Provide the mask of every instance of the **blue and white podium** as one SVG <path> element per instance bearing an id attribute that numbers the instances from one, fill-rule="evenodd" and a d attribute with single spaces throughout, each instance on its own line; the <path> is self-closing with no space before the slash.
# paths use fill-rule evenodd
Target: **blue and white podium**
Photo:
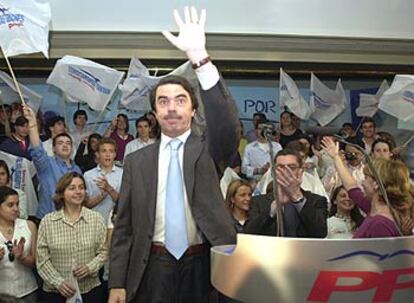
<path id="1" fill-rule="evenodd" d="M 237 246 L 218 246 L 211 249 L 212 272 L 211 277 L 213 286 L 222 293 L 231 298 L 244 302 L 252 303 L 271 302 L 293 303 L 310 302 L 337 302 L 352 303 L 381 302 L 414 303 L 414 237 L 341 240 L 290 238 L 284 238 L 239 234 Z"/>

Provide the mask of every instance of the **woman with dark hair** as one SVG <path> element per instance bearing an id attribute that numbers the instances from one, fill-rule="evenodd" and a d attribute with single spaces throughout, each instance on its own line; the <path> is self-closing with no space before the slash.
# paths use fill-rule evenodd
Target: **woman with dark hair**
<path id="1" fill-rule="evenodd" d="M 32 270 L 35 264 L 36 236 L 36 225 L 32 222 L 18 218 L 19 210 L 19 199 L 16 191 L 6 186 L 0 186 L 0 293 L 12 295 L 18 298 L 17 302 L 24 303 L 35 303 L 37 298 L 37 292 L 38 286 Z"/>
<path id="2" fill-rule="evenodd" d="M 353 238 L 353 233 L 360 225 L 364 219 L 353 201 L 349 197 L 348 193 L 344 186 L 338 186 L 333 192 L 330 200 L 331 202 L 331 208 L 329 213 L 329 217 L 327 221 L 327 226 L 328 231 L 327 238 L 334 239 L 349 239 Z"/>
<path id="3" fill-rule="evenodd" d="M 377 138 L 373 143 L 371 149 L 371 153 L 374 158 L 380 158 L 389 159 L 393 158 L 393 154 L 392 151 L 394 150 L 395 146 L 392 142 L 386 139 L 382 138 Z"/>
<path id="4" fill-rule="evenodd" d="M 292 115 L 289 111 L 285 111 L 280 114 L 280 137 L 279 142 L 282 146 L 284 149 L 288 143 L 295 140 L 299 139 L 300 137 L 303 133 L 300 129 L 296 128 L 295 124 L 293 122 Z"/>
<path id="5" fill-rule="evenodd" d="M 161 133 L 159 125 L 155 115 L 152 111 L 145 113 L 145 117 L 150 121 L 150 138 L 155 139 L 155 140 L 160 138 Z"/>
<path id="6" fill-rule="evenodd" d="M 87 142 L 87 152 L 85 155 L 85 149 L 86 145 L 84 140 L 80 143 L 75 156 L 75 162 L 80 168 L 83 173 L 87 171 L 96 167 L 97 166 L 96 157 L 96 153 L 98 144 L 102 137 L 99 133 L 93 133 L 88 137 Z"/>
<path id="7" fill-rule="evenodd" d="M 37 270 L 44 281 L 42 302 L 65 303 L 67 299 L 75 296 L 77 283 L 84 303 L 98 303 L 103 302 L 98 272 L 106 260 L 106 228 L 100 214 L 85 207 L 84 206 L 87 200 L 85 180 L 80 173 L 72 172 L 63 176 L 57 183 L 54 199 L 57 211 L 47 214 L 40 223 L 37 247 Z"/>
<path id="8" fill-rule="evenodd" d="M 248 181 L 244 180 L 233 180 L 228 187 L 225 202 L 226 207 L 231 215 L 237 233 L 243 233 L 244 227 L 248 219 L 248 214 L 250 207 L 250 203 L 252 195 L 252 190 Z"/>
<path id="9" fill-rule="evenodd" d="M 28 219 L 29 209 L 27 202 L 27 198 L 26 193 L 19 189 L 13 189 L 18 193 L 19 199 L 19 218 L 24 219 Z M 5 161 L 0 159 L 0 186 L 6 186 L 10 187 L 10 173 L 9 168 L 6 162 Z"/>
<path id="10" fill-rule="evenodd" d="M 116 142 L 117 149 L 117 153 L 115 161 L 123 162 L 126 145 L 130 142 L 134 140 L 134 137 L 128 133 L 129 129 L 129 121 L 127 115 L 123 114 L 118 114 L 116 118 L 113 119 L 110 125 L 103 135 L 108 138 L 108 137 L 112 139 Z"/>

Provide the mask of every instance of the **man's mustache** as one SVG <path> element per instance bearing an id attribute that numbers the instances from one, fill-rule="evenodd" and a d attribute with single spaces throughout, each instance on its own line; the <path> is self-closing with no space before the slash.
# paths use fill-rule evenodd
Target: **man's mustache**
<path id="1" fill-rule="evenodd" d="M 172 119 L 181 119 L 182 117 L 176 113 L 174 112 L 170 112 L 172 113 L 169 113 L 163 117 L 165 120 Z"/>

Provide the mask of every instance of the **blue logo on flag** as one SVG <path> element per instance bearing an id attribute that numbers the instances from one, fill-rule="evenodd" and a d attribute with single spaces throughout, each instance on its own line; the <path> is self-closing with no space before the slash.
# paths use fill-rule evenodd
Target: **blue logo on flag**
<path id="1" fill-rule="evenodd" d="M 110 94 L 110 89 L 104 86 L 101 82 L 101 80 L 89 72 L 84 70 L 83 69 L 74 67 L 69 65 L 68 68 L 68 75 L 87 85 L 93 90 L 95 90 L 101 93 L 108 95 Z"/>
<path id="2" fill-rule="evenodd" d="M 413 91 L 405 90 L 402 94 L 402 98 L 408 102 L 412 103 L 413 105 L 414 103 L 414 93 Z"/>
<path id="3" fill-rule="evenodd" d="M 14 27 L 19 27 L 24 26 L 25 17 L 21 14 L 14 14 L 10 12 L 8 8 L 2 7 L 0 5 L 0 26 L 6 24 L 7 24 L 8 28 L 11 29 Z"/>
<path id="4" fill-rule="evenodd" d="M 326 109 L 330 107 L 331 105 L 330 103 L 324 100 L 320 97 L 313 91 L 311 91 L 311 97 L 313 97 L 314 103 L 317 108 Z"/>

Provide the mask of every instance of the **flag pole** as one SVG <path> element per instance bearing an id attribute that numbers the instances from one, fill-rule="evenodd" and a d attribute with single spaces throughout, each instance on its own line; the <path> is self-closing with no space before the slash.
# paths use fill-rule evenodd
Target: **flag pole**
<path id="1" fill-rule="evenodd" d="M 14 74 L 14 72 L 11 65 L 9 60 L 5 52 L 4 51 L 3 47 L 0 47 L 3 55 L 5 59 L 11 74 L 15 85 L 19 95 L 21 101 L 24 106 L 25 104 L 24 98 L 20 89 L 20 87 Z"/>

